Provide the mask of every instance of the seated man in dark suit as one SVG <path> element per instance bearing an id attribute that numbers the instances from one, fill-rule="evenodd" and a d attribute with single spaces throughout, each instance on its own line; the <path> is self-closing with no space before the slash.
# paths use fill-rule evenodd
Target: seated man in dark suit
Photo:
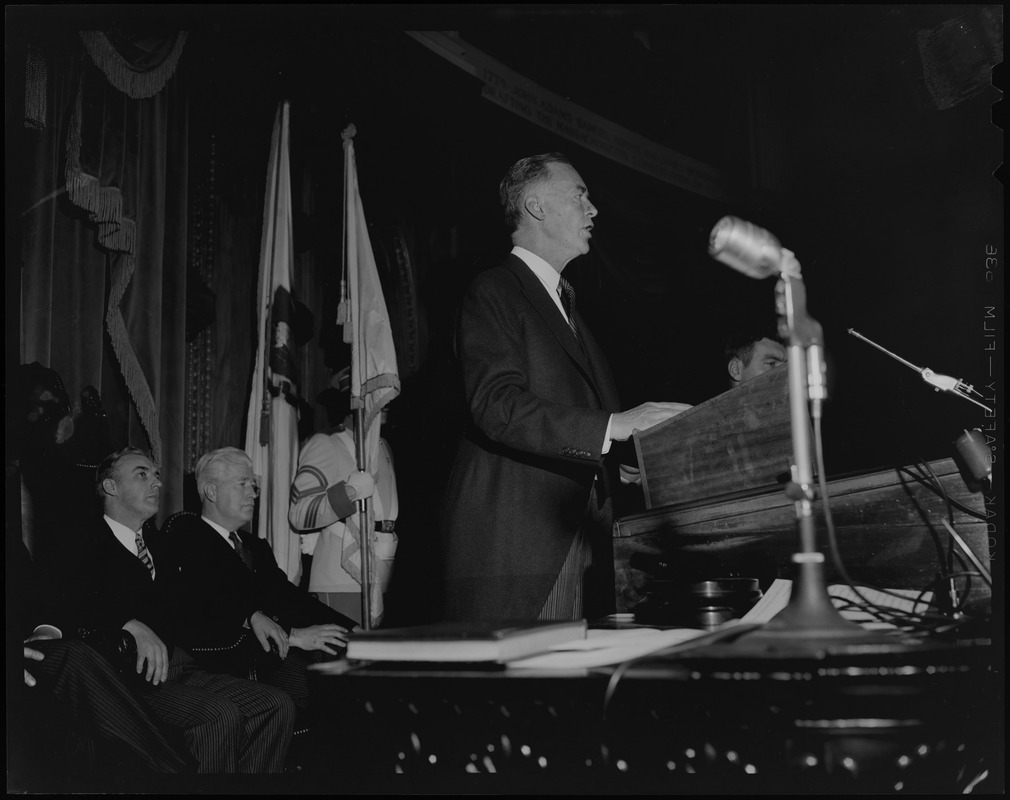
<path id="1" fill-rule="evenodd" d="M 142 699 L 127 686 L 109 660 L 82 639 L 63 636 L 58 610 L 48 608 L 49 589 L 41 584 L 25 545 L 8 542 L 7 618 L 8 622 L 8 789 L 18 791 L 50 790 L 65 787 L 81 790 L 80 780 L 104 781 L 162 773 L 183 773 L 195 770 L 195 759 L 188 753 L 180 730 L 170 730 L 153 715 Z M 23 640 L 23 680 L 17 673 L 17 639 Z"/>
<path id="2" fill-rule="evenodd" d="M 339 655 L 355 623 L 290 582 L 277 563 L 269 543 L 240 529 L 252 520 L 259 488 L 248 454 L 236 448 L 224 448 L 206 453 L 198 462 L 195 475 L 202 506 L 202 516 L 187 512 L 174 515 L 164 525 L 164 535 L 177 568 L 174 595 L 186 600 L 185 614 L 180 618 L 180 640 L 203 664 L 243 675 L 254 673 L 257 679 L 288 690 L 301 710 L 308 707 L 307 665 Z"/>
<path id="3" fill-rule="evenodd" d="M 107 456 L 97 469 L 97 489 L 103 501 L 104 515 L 89 533 L 77 538 L 80 546 L 66 555 L 61 570 L 66 604 L 73 604 L 73 630 L 91 634 L 96 631 L 128 632 L 136 644 L 135 655 L 123 677 L 161 720 L 182 729 L 202 773 L 253 773 L 282 771 L 293 730 L 296 708 L 285 693 L 261 684 L 199 669 L 194 659 L 179 646 L 175 635 L 178 604 L 169 592 L 172 568 L 168 560 L 162 558 L 156 530 L 143 527 L 157 512 L 160 504 L 160 474 L 150 455 L 135 448 L 127 448 Z"/>
<path id="4" fill-rule="evenodd" d="M 81 790 L 86 783 L 111 785 L 108 781 L 194 771 L 197 764 L 184 743 L 182 733 L 161 723 L 96 647 L 78 638 L 67 622 L 68 603 L 57 603 L 59 588 L 44 584 L 44 575 L 26 545 L 34 544 L 42 561 L 77 533 L 80 517 L 95 503 L 93 465 L 89 475 L 69 452 L 83 452 L 84 412 L 74 421 L 61 376 L 37 362 L 20 365 L 8 387 L 6 459 L 6 570 L 8 770 L 8 791 Z"/>

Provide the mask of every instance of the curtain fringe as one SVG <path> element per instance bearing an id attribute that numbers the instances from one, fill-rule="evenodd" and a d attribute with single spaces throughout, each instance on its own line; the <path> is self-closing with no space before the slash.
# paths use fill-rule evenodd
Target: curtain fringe
<path id="1" fill-rule="evenodd" d="M 155 460 L 160 461 L 160 432 L 159 416 L 153 393 L 130 339 L 120 305 L 134 272 L 135 222 L 122 216 L 123 201 L 121 192 L 113 187 L 102 187 L 97 177 L 84 173 L 81 167 L 83 83 L 79 87 L 67 139 L 67 161 L 66 182 L 69 199 L 77 206 L 88 212 L 91 222 L 97 222 L 99 244 L 106 249 L 124 254 L 113 266 L 109 299 L 106 314 L 106 328 L 125 383 L 151 447 Z"/>
<path id="2" fill-rule="evenodd" d="M 36 48 L 30 46 L 26 56 L 25 111 L 24 124 L 26 128 L 40 131 L 45 129 L 47 116 L 48 70 L 44 55 Z"/>
<path id="3" fill-rule="evenodd" d="M 120 303 L 131 280 L 135 267 L 133 256 L 128 255 L 114 266 L 106 319 L 106 325 L 114 352 L 119 362 L 121 372 L 151 446 L 152 455 L 156 462 L 160 462 L 159 416 L 152 392 L 130 339 L 120 307 Z"/>
<path id="4" fill-rule="evenodd" d="M 174 74 L 187 38 L 187 32 L 177 32 L 175 42 L 166 58 L 154 68 L 144 71 L 137 70 L 116 50 L 102 31 L 80 31 L 79 35 L 94 64 L 103 72 L 113 87 L 134 99 L 144 99 L 156 95 Z"/>
<path id="5" fill-rule="evenodd" d="M 66 185 L 69 198 L 77 206 L 88 212 L 90 220 L 97 223 L 99 243 L 108 250 L 133 254 L 135 245 L 135 222 L 122 216 L 123 202 L 120 190 L 114 187 L 103 187 L 97 177 L 85 173 L 81 167 L 83 84 L 79 88 L 67 138 L 67 154 Z"/>

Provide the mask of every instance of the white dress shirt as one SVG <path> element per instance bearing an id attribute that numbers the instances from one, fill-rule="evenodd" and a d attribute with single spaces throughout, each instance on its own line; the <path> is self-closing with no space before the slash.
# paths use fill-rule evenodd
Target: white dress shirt
<path id="1" fill-rule="evenodd" d="M 539 256 L 526 249 L 517 245 L 512 248 L 511 253 L 523 261 L 542 283 L 562 315 L 563 319 L 570 323 L 562 303 L 558 289 L 560 280 L 560 273 Z M 604 455 L 608 453 L 611 447 L 611 436 L 612 414 L 608 419 L 608 424 L 602 449 Z"/>
<path id="2" fill-rule="evenodd" d="M 234 543 L 230 539 L 231 531 L 226 530 L 225 528 L 209 519 L 205 516 L 201 516 L 201 519 L 209 525 L 223 537 L 223 538 L 232 549 L 235 549 Z"/>
<path id="3" fill-rule="evenodd" d="M 138 531 L 131 530 L 129 527 L 113 519 L 107 515 L 104 515 L 104 519 L 111 529 L 117 540 L 130 552 L 136 557 L 139 557 L 136 541 Z"/>

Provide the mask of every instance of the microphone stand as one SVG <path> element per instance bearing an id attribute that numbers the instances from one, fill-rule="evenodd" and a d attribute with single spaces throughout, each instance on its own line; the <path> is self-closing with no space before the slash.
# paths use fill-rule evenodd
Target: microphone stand
<path id="1" fill-rule="evenodd" d="M 810 437 L 811 416 L 820 419 L 822 401 L 826 398 L 821 325 L 805 313 L 805 293 L 798 261 L 787 251 L 783 252 L 781 276 L 776 287 L 776 305 L 779 316 L 779 334 L 788 340 L 788 374 L 793 452 L 792 479 L 786 489 L 786 495 L 793 499 L 799 537 L 799 549 L 792 557 L 795 574 L 789 601 L 786 607 L 759 629 L 742 635 L 731 645 L 732 649 L 754 655 L 811 656 L 859 645 L 894 644 L 893 637 L 867 630 L 843 617 L 834 606 L 828 593 L 824 572 L 825 555 L 818 549 L 813 504 L 815 496 Z"/>
<path id="2" fill-rule="evenodd" d="M 736 654 L 754 655 L 821 656 L 829 652 L 863 646 L 871 650 L 894 645 L 893 637 L 867 630 L 843 617 L 834 606 L 825 586 L 824 555 L 818 550 L 813 507 L 815 495 L 810 440 L 811 417 L 820 420 L 822 403 L 826 396 L 822 327 L 806 313 L 805 292 L 799 262 L 772 234 L 748 222 L 727 215 L 717 223 L 710 234 L 709 255 L 752 279 L 764 279 L 778 274 L 776 290 L 779 335 L 788 341 L 788 373 L 793 463 L 785 495 L 794 501 L 800 548 L 792 557 L 796 572 L 787 606 L 759 629 L 740 634 L 728 647 Z"/>

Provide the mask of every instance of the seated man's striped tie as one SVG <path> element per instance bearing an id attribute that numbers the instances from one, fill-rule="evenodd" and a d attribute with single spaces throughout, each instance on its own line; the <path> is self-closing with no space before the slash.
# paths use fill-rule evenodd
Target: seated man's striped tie
<path id="1" fill-rule="evenodd" d="M 139 530 L 136 534 L 136 544 L 138 553 L 138 557 L 143 564 L 147 567 L 151 575 L 152 581 L 155 577 L 155 568 L 151 554 L 147 548 L 141 533 Z"/>

